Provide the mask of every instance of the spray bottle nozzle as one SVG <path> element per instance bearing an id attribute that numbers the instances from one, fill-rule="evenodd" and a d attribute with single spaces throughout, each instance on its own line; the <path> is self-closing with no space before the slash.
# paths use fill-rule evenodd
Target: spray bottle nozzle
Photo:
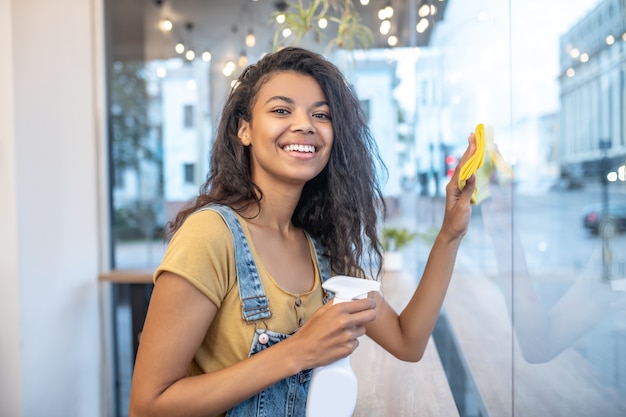
<path id="1" fill-rule="evenodd" d="M 367 279 L 353 277 L 349 276 L 339 275 L 330 278 L 322 284 L 323 288 L 335 294 L 335 303 L 339 300 L 346 301 L 352 300 L 358 298 L 365 298 L 370 291 L 380 291 L 380 282 Z"/>

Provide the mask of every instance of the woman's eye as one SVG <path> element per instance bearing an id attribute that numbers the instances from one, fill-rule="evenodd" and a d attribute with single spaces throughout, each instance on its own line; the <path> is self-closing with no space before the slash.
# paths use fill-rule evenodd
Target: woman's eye
<path id="1" fill-rule="evenodd" d="M 315 113 L 313 116 L 317 118 L 326 120 L 330 120 L 330 115 L 326 113 Z"/>
<path id="2" fill-rule="evenodd" d="M 283 108 L 278 108 L 280 109 L 276 109 L 272 110 L 272 112 L 283 115 L 288 114 L 289 114 L 289 112 L 288 110 Z"/>

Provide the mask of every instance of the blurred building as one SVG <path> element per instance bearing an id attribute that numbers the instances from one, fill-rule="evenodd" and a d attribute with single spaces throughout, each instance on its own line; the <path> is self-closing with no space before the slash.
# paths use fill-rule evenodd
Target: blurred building
<path id="1" fill-rule="evenodd" d="M 560 39 L 560 99 L 561 105 L 559 150 L 562 175 L 567 178 L 604 177 L 607 171 L 618 171 L 626 162 L 626 11 L 622 0 L 604 0 L 573 26 Z"/>

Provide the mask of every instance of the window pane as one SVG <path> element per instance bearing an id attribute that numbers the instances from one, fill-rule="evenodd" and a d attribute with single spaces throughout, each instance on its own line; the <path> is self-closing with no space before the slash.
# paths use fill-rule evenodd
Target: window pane
<path id="1" fill-rule="evenodd" d="M 462 364 L 474 367 L 468 376 L 479 390 L 471 390 L 475 410 L 499 410 L 504 415 L 619 416 L 626 412 L 626 368 L 621 359 L 626 354 L 624 272 L 626 235 L 618 230 L 617 209 L 626 203 L 626 184 L 616 178 L 626 159 L 622 122 L 624 86 L 622 81 L 624 17 L 623 2 L 606 0 L 533 2 L 511 0 L 509 10 L 499 2 L 474 2 L 452 2 L 441 31 L 448 25 L 450 38 L 443 38 L 443 47 L 455 48 L 452 56 L 446 54 L 444 74 L 453 74 L 443 89 L 452 105 L 444 129 L 465 128 L 481 121 L 493 127 L 494 141 L 514 176 L 510 178 L 508 166 L 495 166 L 482 183 L 485 199 L 476 207 L 471 227 L 460 253 L 456 275 L 446 305 L 447 327 L 457 336 Z M 608 223 L 606 235 L 594 230 L 603 216 Z M 476 21 L 467 21 L 478 10 Z"/>
<path id="2" fill-rule="evenodd" d="M 198 87 L 208 79 L 208 65 L 202 61 L 187 65 L 178 58 L 166 60 L 113 62 L 110 84 L 112 170 L 114 177 L 112 192 L 113 205 L 114 259 L 116 268 L 143 268 L 156 266 L 163 252 L 163 228 L 182 204 L 195 195 L 199 186 L 195 181 L 194 166 L 206 167 L 206 162 L 210 128 L 208 119 L 200 126 L 195 124 L 196 111 L 206 99 L 201 100 L 200 91 L 207 92 L 207 86 Z M 204 114 L 209 114 L 205 105 Z"/>
<path id="3" fill-rule="evenodd" d="M 377 41 L 375 49 L 353 51 L 327 50 L 317 40 L 307 44 L 324 53 L 341 68 L 357 93 L 388 170 L 384 191 L 390 212 L 386 221 L 417 231 L 421 239 L 407 250 L 405 269 L 418 281 L 443 216 L 445 188 L 467 145 L 468 134 L 484 123 L 488 149 L 483 170 L 478 173 L 479 192 L 469 231 L 461 247 L 443 313 L 435 331 L 435 341 L 461 416 L 621 416 L 626 415 L 626 224 L 626 47 L 624 2 L 620 0 L 553 0 L 546 2 L 519 0 L 406 1 L 416 7 L 390 20 L 414 39 L 392 49 Z M 146 2 L 142 7 L 117 0 L 106 0 L 110 45 L 107 66 L 108 73 L 113 266 L 117 268 L 155 268 L 166 246 L 161 229 L 198 190 L 205 177 L 214 127 L 225 98 L 246 61 L 253 63 L 270 50 L 274 29 L 267 25 L 275 6 L 267 2 Z M 128 338 L 129 292 L 125 288 L 115 301 L 118 320 L 118 348 L 124 350 L 123 337 Z M 133 350 L 120 355 L 119 411 L 124 414 Z M 383 7 L 388 1 L 370 1 L 368 6 L 358 6 L 361 12 Z M 171 32 L 159 29 L 167 18 L 178 17 Z M 421 36 L 417 21 L 435 25 Z M 184 58 L 193 49 L 195 58 Z"/>

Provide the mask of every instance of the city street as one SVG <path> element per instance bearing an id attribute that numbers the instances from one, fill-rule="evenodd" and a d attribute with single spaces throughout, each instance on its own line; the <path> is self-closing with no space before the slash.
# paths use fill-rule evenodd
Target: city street
<path id="1" fill-rule="evenodd" d="M 583 213 L 585 208 L 601 201 L 601 190 L 599 185 L 591 184 L 581 190 L 567 191 L 549 191 L 532 194 L 515 194 L 513 198 L 513 230 L 520 237 L 530 272 L 542 274 L 548 272 L 558 274 L 578 274 L 583 273 L 600 275 L 602 270 L 602 238 L 592 234 L 583 227 Z M 468 236 L 469 245 L 485 263 L 491 250 L 491 244 L 484 231 L 484 225 L 481 214 L 483 207 L 479 206 Z M 613 253 L 613 278 L 626 278 L 624 267 L 626 260 L 626 234 L 619 234 L 608 240 Z M 626 203 L 626 187 L 614 183 L 609 190 L 609 201 Z M 511 234 L 511 230 L 503 230 L 502 233 Z"/>
<path id="2" fill-rule="evenodd" d="M 591 233 L 583 227 L 583 212 L 587 206 L 601 202 L 602 192 L 600 184 L 589 184 L 579 190 L 538 190 L 534 192 L 515 193 L 513 197 L 502 197 L 513 206 L 507 209 L 512 216 L 500 232 L 511 241 L 513 231 L 518 235 L 523 247 L 515 250 L 523 250 L 530 273 L 542 275 L 549 273 L 561 278 L 574 278 L 582 273 L 602 275 L 602 238 Z M 483 220 L 483 204 L 474 207 L 470 228 L 461 247 L 456 270 L 491 274 L 496 272 L 492 240 L 486 232 Z M 388 219 L 388 223 L 399 225 L 425 233 L 440 226 L 443 212 L 443 198 L 418 197 L 413 194 L 405 194 L 400 201 L 400 213 Z M 608 240 L 613 255 L 612 274 L 613 278 L 626 278 L 626 233 L 621 233 Z M 626 203 L 626 184 L 609 184 L 609 198 L 611 203 Z M 429 247 L 428 242 L 421 242 L 415 245 L 419 255 L 411 258 L 417 262 L 417 271 L 422 269 Z"/>

